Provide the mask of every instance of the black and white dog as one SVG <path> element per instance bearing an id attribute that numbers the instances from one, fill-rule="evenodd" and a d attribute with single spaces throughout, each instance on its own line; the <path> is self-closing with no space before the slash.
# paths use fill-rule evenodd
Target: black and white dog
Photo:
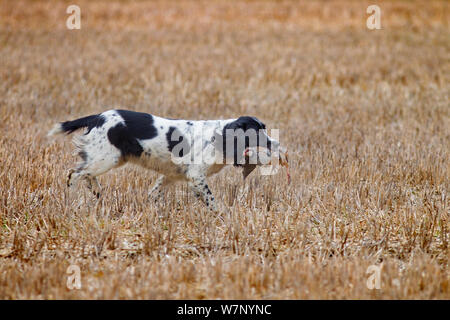
<path id="1" fill-rule="evenodd" d="M 282 157 L 284 151 L 276 140 L 267 135 L 265 125 L 255 117 L 244 116 L 237 119 L 196 121 L 167 119 L 144 113 L 122 110 L 109 110 L 103 113 L 57 124 L 48 134 L 49 136 L 60 133 L 71 133 L 81 128 L 88 128 L 84 135 L 75 137 L 74 142 L 78 148 L 82 162 L 75 168 L 69 171 L 67 185 L 72 186 L 82 179 L 86 180 L 90 189 L 99 197 L 101 189 L 95 177 L 127 162 L 135 163 L 162 174 L 157 180 L 149 193 L 149 197 L 153 197 L 155 201 L 161 196 L 161 187 L 178 180 L 186 180 L 197 196 L 213 211 L 218 210 L 205 178 L 218 172 L 227 164 L 243 167 L 244 180 L 259 164 L 266 164 L 258 160 L 251 162 L 248 152 L 253 148 L 266 150 L 269 159 L 274 153 L 282 162 L 288 159 Z"/>

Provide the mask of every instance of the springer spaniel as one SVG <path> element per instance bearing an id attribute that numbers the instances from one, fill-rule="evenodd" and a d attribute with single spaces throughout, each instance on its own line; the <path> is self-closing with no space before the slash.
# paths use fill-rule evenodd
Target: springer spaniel
<path id="1" fill-rule="evenodd" d="M 71 121 L 58 123 L 48 134 L 49 136 L 60 133 L 71 133 L 81 128 L 87 128 L 85 134 L 74 139 L 82 161 L 76 168 L 69 170 L 67 185 L 71 186 L 83 179 L 87 181 L 89 187 L 99 199 L 101 188 L 96 177 L 127 162 L 135 163 L 161 174 L 149 193 L 149 197 L 157 201 L 161 196 L 161 187 L 178 180 L 186 180 L 197 196 L 213 211 L 218 212 L 214 197 L 206 182 L 207 177 L 220 171 L 225 165 L 230 164 L 243 168 L 244 180 L 258 165 L 271 164 L 271 158 L 274 153 L 283 165 L 287 165 L 287 154 L 277 141 L 268 136 L 265 125 L 255 117 L 243 116 L 236 119 L 220 120 L 204 120 L 198 121 L 169 119 L 138 112 L 123 110 L 109 110 L 100 114 L 92 115 Z M 266 161 L 262 161 L 261 155 L 265 155 Z"/>

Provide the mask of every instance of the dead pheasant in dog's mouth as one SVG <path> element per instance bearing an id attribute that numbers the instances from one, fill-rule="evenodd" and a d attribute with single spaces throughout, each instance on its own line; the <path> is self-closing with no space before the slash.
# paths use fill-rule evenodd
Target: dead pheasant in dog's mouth
<path id="1" fill-rule="evenodd" d="M 276 161 L 272 157 L 278 153 L 278 162 L 281 166 L 286 168 L 288 184 L 290 184 L 291 180 L 289 171 L 288 154 L 287 149 L 280 147 L 278 152 L 271 153 L 269 149 L 261 147 L 255 147 L 253 148 L 247 148 L 244 152 L 245 162 L 243 174 L 244 175 L 244 179 L 255 169 L 257 165 L 277 165 Z"/>
<path id="2" fill-rule="evenodd" d="M 288 153 L 286 149 L 282 150 L 280 150 L 279 157 L 280 164 L 281 166 L 286 168 L 286 171 L 288 183 L 289 185 L 291 182 L 291 178 L 289 170 L 288 155 Z"/>

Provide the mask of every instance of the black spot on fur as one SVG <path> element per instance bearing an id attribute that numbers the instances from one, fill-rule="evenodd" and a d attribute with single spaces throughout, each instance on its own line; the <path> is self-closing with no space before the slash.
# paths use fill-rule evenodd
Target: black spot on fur
<path id="1" fill-rule="evenodd" d="M 236 120 L 224 126 L 223 133 L 225 135 L 226 130 L 233 129 L 233 130 L 242 129 L 244 132 L 250 129 L 252 129 L 258 132 L 259 130 L 266 129 L 266 128 L 265 124 L 255 117 L 245 116 L 241 116 L 243 117 L 240 117 Z"/>
<path id="2" fill-rule="evenodd" d="M 175 152 L 173 155 L 176 157 L 182 157 L 188 153 L 190 152 L 190 145 L 188 141 L 181 133 L 177 128 L 173 127 L 169 127 L 169 129 L 167 133 L 166 134 L 166 138 L 168 145 L 168 149 L 171 153 Z M 176 150 L 172 150 L 175 148 L 176 146 Z"/>
<path id="3" fill-rule="evenodd" d="M 154 120 L 152 115 L 145 113 L 123 110 L 116 110 L 117 113 L 123 118 L 125 123 L 119 123 L 114 127 L 109 129 L 107 135 L 110 142 L 120 150 L 123 157 L 132 156 L 138 157 L 142 155 L 143 149 L 138 140 L 139 139 L 151 139 L 157 136 L 157 130 L 153 124 Z"/>
<path id="4" fill-rule="evenodd" d="M 262 146 L 271 149 L 271 144 L 268 136 L 266 135 L 260 136 L 260 130 L 266 129 L 265 124 L 255 117 L 243 116 L 224 126 L 222 133 L 222 143 L 222 148 L 225 159 L 233 157 L 234 161 L 233 162 L 235 166 L 244 166 L 248 165 L 243 158 L 244 150 L 250 147 Z M 230 150 L 226 150 L 227 136 L 227 130 L 232 130 L 236 133 L 237 130 L 243 133 L 242 136 L 234 136 L 233 148 Z M 244 133 L 250 134 L 249 130 L 256 135 L 256 139 L 252 139 Z M 265 141 L 260 141 L 262 137 Z M 220 141 L 215 142 L 220 144 Z M 243 141 L 240 139 L 246 139 Z M 253 170 L 253 166 L 251 171 Z"/>
<path id="5" fill-rule="evenodd" d="M 131 111 L 125 110 L 115 110 L 125 121 L 125 125 L 128 129 L 128 133 L 135 138 L 140 139 L 151 139 L 157 136 L 157 130 L 153 124 L 154 120 L 152 115 L 145 113 Z"/>
<path id="6" fill-rule="evenodd" d="M 84 162 L 88 161 L 87 160 L 87 153 L 83 150 L 79 152 L 79 155 Z"/>
<path id="7" fill-rule="evenodd" d="M 187 121 L 187 125 L 191 126 L 194 124 L 190 121 Z"/>
<path id="8" fill-rule="evenodd" d="M 98 115 L 93 115 L 77 119 L 72 121 L 68 121 L 61 123 L 61 126 L 63 131 L 68 133 L 69 134 L 81 128 L 83 128 L 87 127 L 88 129 L 89 130 L 85 133 L 87 134 L 95 127 L 100 127 L 104 124 L 105 120 L 103 116 L 100 114 L 96 114 Z"/>
<path id="9" fill-rule="evenodd" d="M 108 138 L 111 143 L 120 150 L 123 157 L 134 156 L 138 157 L 142 154 L 143 150 L 142 146 L 140 145 L 135 136 L 131 133 L 129 128 L 122 123 L 118 123 L 115 127 L 109 129 L 108 134 Z"/>

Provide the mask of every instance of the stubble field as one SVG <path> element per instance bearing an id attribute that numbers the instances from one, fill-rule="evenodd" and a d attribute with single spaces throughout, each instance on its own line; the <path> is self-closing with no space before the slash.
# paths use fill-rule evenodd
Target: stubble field
<path id="1" fill-rule="evenodd" d="M 449 269 L 450 93 L 450 5 L 444 1 L 376 1 L 381 9 L 381 30 L 366 29 L 366 1 L 86 1 L 76 1 L 81 9 L 81 30 L 66 29 L 66 7 L 74 2 L 5 0 L 0 1 L 0 299 L 439 299 L 450 299 Z M 288 186 L 283 169 L 275 176 L 252 175 L 244 182 L 240 169 L 228 168 L 212 178 L 209 185 L 216 197 L 231 209 L 225 221 L 216 220 L 182 183 L 170 187 L 159 206 L 147 202 L 147 193 L 158 175 L 129 165 L 99 177 L 104 196 L 98 201 L 84 188 L 70 191 L 65 186 L 67 171 L 76 161 L 70 136 L 48 142 L 46 132 L 57 122 L 119 107 L 174 118 L 201 119 L 232 118 L 242 115 L 256 115 L 271 128 L 280 129 L 280 140 L 289 150 L 292 183 Z M 80 267 L 81 289 L 67 288 L 68 266 Z M 367 282 L 376 266 L 380 267 L 380 289 L 369 290 Z"/>

